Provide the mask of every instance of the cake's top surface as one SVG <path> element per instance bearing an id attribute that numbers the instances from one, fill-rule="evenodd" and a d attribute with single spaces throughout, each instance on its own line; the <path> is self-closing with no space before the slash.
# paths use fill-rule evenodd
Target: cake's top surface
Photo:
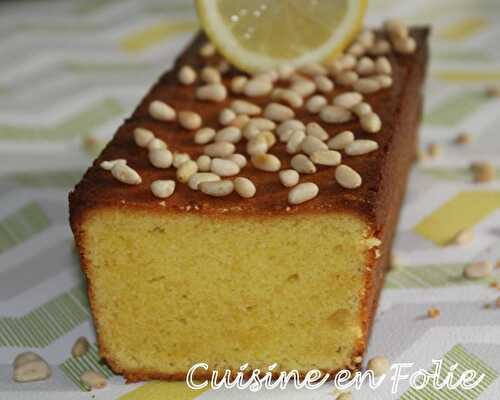
<path id="1" fill-rule="evenodd" d="M 216 56 L 207 59 L 200 56 L 198 50 L 206 39 L 200 34 L 178 60 L 174 68 L 163 76 L 142 101 L 131 117 L 121 126 L 113 139 L 87 172 L 71 196 L 71 206 L 73 210 L 94 207 L 136 207 L 163 212 L 194 212 L 211 214 L 244 215 L 271 215 L 284 213 L 321 212 L 330 211 L 353 212 L 358 215 L 374 215 L 381 200 L 381 180 L 392 178 L 386 174 L 398 174 L 398 170 L 390 171 L 384 168 L 387 154 L 391 147 L 393 135 L 406 127 L 400 126 L 400 110 L 405 107 L 419 107 L 420 93 L 405 93 L 411 88 L 406 84 L 413 74 L 423 75 L 427 58 L 427 29 L 413 29 L 410 34 L 417 41 L 417 50 L 412 54 L 404 55 L 391 53 L 386 56 L 391 61 L 393 86 L 364 96 L 364 100 L 370 104 L 382 121 L 382 130 L 375 134 L 363 132 L 357 118 L 348 123 L 330 124 L 321 121 L 317 114 L 313 116 L 302 107 L 294 109 L 297 118 L 305 123 L 316 121 L 331 135 L 350 129 L 358 139 L 376 140 L 379 145 L 379 150 L 360 156 L 349 156 L 342 152 L 342 163 L 352 167 L 361 175 L 364 183 L 357 189 L 344 189 L 334 179 L 335 167 L 318 166 L 316 174 L 301 175 L 300 182 L 315 182 L 319 187 L 319 196 L 300 205 L 291 205 L 286 201 L 290 189 L 281 184 L 277 172 L 266 172 L 258 170 L 249 162 L 241 171 L 238 176 L 248 177 L 256 184 L 257 192 L 253 198 L 243 199 L 235 192 L 226 197 L 218 198 L 191 189 L 185 184 L 177 183 L 175 192 L 170 198 L 162 199 L 153 196 L 150 186 L 153 181 L 161 179 L 176 179 L 175 168 L 161 169 L 155 168 L 148 160 L 148 150 L 137 146 L 134 141 L 133 134 L 134 129 L 140 127 L 150 130 L 159 138 L 165 141 L 171 151 L 186 152 L 194 160 L 203 153 L 203 146 L 194 144 L 195 131 L 184 130 L 177 122 L 164 122 L 153 119 L 148 112 L 148 106 L 154 100 L 164 101 L 177 110 L 191 110 L 200 114 L 203 120 L 203 127 L 222 128 L 218 121 L 219 112 L 236 99 L 244 99 L 263 106 L 270 102 L 269 96 L 252 98 L 232 94 L 230 90 L 225 101 L 214 103 L 195 100 L 195 91 L 199 83 L 187 86 L 179 83 L 177 77 L 178 68 L 189 64 L 199 71 L 204 65 L 217 63 L 220 59 Z M 99 167 L 101 161 L 125 158 L 128 165 L 137 171 L 143 180 L 140 185 L 127 185 L 113 178 L 110 172 Z M 290 168 L 291 155 L 287 153 L 284 143 L 278 141 L 268 152 L 280 158 L 283 169 Z M 324 96 L 330 101 L 334 96 L 353 89 L 336 84 L 335 89 Z M 242 72 L 230 70 L 223 77 L 223 81 L 229 89 L 231 79 Z M 246 154 L 246 140 L 242 139 L 236 146 L 236 153 Z M 405 105 L 404 101 L 415 103 Z"/>

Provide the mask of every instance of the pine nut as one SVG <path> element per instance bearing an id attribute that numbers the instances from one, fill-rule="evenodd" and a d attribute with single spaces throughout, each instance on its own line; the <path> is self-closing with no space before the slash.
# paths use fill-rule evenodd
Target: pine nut
<path id="1" fill-rule="evenodd" d="M 221 60 L 220 60 L 216 67 L 218 71 L 222 74 L 226 74 L 231 69 L 231 65 L 230 64 L 227 60 L 223 59 Z"/>
<path id="2" fill-rule="evenodd" d="M 236 117 L 236 114 L 232 109 L 228 108 L 224 108 L 219 114 L 218 119 L 219 123 L 224 126 L 229 125 L 233 122 Z"/>
<path id="3" fill-rule="evenodd" d="M 208 182 L 219 181 L 221 178 L 217 175 L 213 173 L 207 172 L 198 172 L 191 175 L 191 176 L 188 181 L 188 186 L 193 190 L 198 190 L 198 187 L 200 183 L 204 182 Z"/>
<path id="4" fill-rule="evenodd" d="M 404 38 L 408 37 L 408 28 L 406 24 L 402 21 L 398 19 L 394 18 L 384 21 L 384 22 L 383 26 L 387 33 L 392 37 Z"/>
<path id="5" fill-rule="evenodd" d="M 267 141 L 265 137 L 257 135 L 255 138 L 250 139 L 247 143 L 246 150 L 249 155 L 256 155 L 263 154 L 267 152 L 269 148 Z"/>
<path id="6" fill-rule="evenodd" d="M 366 57 L 363 57 L 358 60 L 356 67 L 356 72 L 360 75 L 370 75 L 374 73 L 375 71 L 375 65 L 374 61 L 370 58 Z"/>
<path id="7" fill-rule="evenodd" d="M 295 114 L 293 110 L 286 106 L 276 103 L 269 103 L 266 107 L 264 111 L 264 117 L 272 120 L 280 122 L 293 118 Z"/>
<path id="8" fill-rule="evenodd" d="M 277 88 L 272 92 L 271 99 L 274 100 L 282 101 L 286 103 L 290 106 L 294 108 L 298 108 L 302 106 L 304 101 L 300 94 L 294 91 L 289 89 Z"/>
<path id="9" fill-rule="evenodd" d="M 234 185 L 232 181 L 228 180 L 220 180 L 222 181 L 210 182 L 202 182 L 198 187 L 200 191 L 208 195 L 215 197 L 223 197 L 231 194 L 234 189 Z"/>
<path id="10" fill-rule="evenodd" d="M 243 177 L 237 177 L 234 181 L 234 188 L 237 193 L 243 198 L 250 198 L 254 197 L 256 192 L 256 188 L 254 184 L 250 179 Z"/>
<path id="11" fill-rule="evenodd" d="M 245 76 L 240 75 L 233 78 L 231 81 L 230 87 L 232 92 L 236 94 L 239 94 L 243 93 L 245 87 L 249 79 Z"/>
<path id="12" fill-rule="evenodd" d="M 43 360 L 41 356 L 36 353 L 31 351 L 27 351 L 19 354 L 15 357 L 13 364 L 14 368 L 21 366 L 29 362 L 34 361 Z"/>
<path id="13" fill-rule="evenodd" d="M 336 76 L 345 70 L 344 69 L 344 68 L 341 61 L 338 59 L 336 59 L 331 62 L 330 62 L 328 66 L 329 72 L 331 76 Z"/>
<path id="14" fill-rule="evenodd" d="M 163 169 L 168 168 L 172 165 L 173 159 L 173 155 L 169 150 L 165 149 L 160 149 L 156 150 L 150 150 L 148 154 L 149 161 L 154 167 Z"/>
<path id="15" fill-rule="evenodd" d="M 309 136 L 315 137 L 323 141 L 327 140 L 329 137 L 328 133 L 317 123 L 315 122 L 311 122 L 307 124 L 306 130 L 306 134 Z"/>
<path id="16" fill-rule="evenodd" d="M 371 78 L 374 79 L 379 83 L 381 88 L 387 88 L 391 87 L 393 83 L 393 78 L 392 80 L 391 76 L 385 75 L 377 75 Z"/>
<path id="17" fill-rule="evenodd" d="M 319 113 L 322 108 L 327 104 L 327 100 L 324 96 L 318 95 L 316 95 L 309 98 L 306 103 L 306 110 L 312 114 L 316 114 Z"/>
<path id="18" fill-rule="evenodd" d="M 360 121 L 361 126 L 364 131 L 371 133 L 375 133 L 380 131 L 382 126 L 382 123 L 379 116 L 376 114 L 372 112 L 372 113 L 365 114 L 361 116 Z"/>
<path id="19" fill-rule="evenodd" d="M 369 104 L 365 102 L 362 102 L 355 105 L 355 106 L 351 108 L 351 111 L 359 117 L 364 116 L 362 115 L 368 114 L 372 112 L 372 108 Z"/>
<path id="20" fill-rule="evenodd" d="M 251 139 L 256 137 L 261 131 L 267 130 L 271 130 L 275 129 L 276 125 L 274 122 L 266 118 L 252 118 L 245 126 L 243 129 L 243 135 L 247 140 L 251 140 Z"/>
<path id="21" fill-rule="evenodd" d="M 374 45 L 369 49 L 369 53 L 373 55 L 385 55 L 391 52 L 391 46 L 390 43 L 386 40 L 384 39 L 380 39 L 375 41 Z"/>
<path id="22" fill-rule="evenodd" d="M 302 130 L 294 130 L 289 139 L 287 143 L 286 149 L 289 154 L 295 154 L 299 152 L 300 151 L 302 142 L 306 136 L 305 132 Z"/>
<path id="23" fill-rule="evenodd" d="M 141 184 L 142 180 L 139 174 L 135 170 L 130 167 L 126 165 L 120 164 L 115 164 L 111 170 L 112 176 L 119 181 L 131 185 L 136 185 Z"/>
<path id="24" fill-rule="evenodd" d="M 336 106 L 342 107 L 348 109 L 350 109 L 358 104 L 363 101 L 363 97 L 360 93 L 354 92 L 345 92 L 345 93 L 338 95 L 333 98 L 332 104 Z"/>
<path id="25" fill-rule="evenodd" d="M 387 57 L 383 56 L 382 57 L 378 57 L 375 62 L 375 68 L 377 73 L 380 74 L 390 75 L 392 72 L 392 67 Z"/>
<path id="26" fill-rule="evenodd" d="M 350 86 L 354 84 L 359 78 L 358 74 L 356 72 L 352 71 L 344 71 L 346 72 L 342 72 L 335 76 L 335 82 L 339 84 L 345 86 Z"/>
<path id="27" fill-rule="evenodd" d="M 164 199 L 169 197 L 174 193 L 176 185 L 176 182 L 172 180 L 156 180 L 151 183 L 150 188 L 150 189 L 152 193 L 155 197 Z"/>
<path id="28" fill-rule="evenodd" d="M 274 134 L 270 131 L 262 131 L 256 136 L 259 137 L 263 137 L 265 140 L 268 146 L 268 148 L 271 148 L 276 142 L 276 138 Z"/>
<path id="29" fill-rule="evenodd" d="M 328 148 L 330 149 L 337 150 L 341 150 L 345 148 L 347 146 L 354 141 L 354 136 L 353 132 L 349 131 L 344 131 L 339 133 L 328 141 Z"/>
<path id="30" fill-rule="evenodd" d="M 374 357 L 368 361 L 367 365 L 367 369 L 373 371 L 374 376 L 377 377 L 381 376 L 387 373 L 390 369 L 390 363 L 388 359 L 382 356 L 376 356 L 378 357 Z"/>
<path id="31" fill-rule="evenodd" d="M 107 379 L 99 372 L 91 370 L 90 370 L 83 372 L 81 376 L 80 375 L 80 380 L 83 384 L 84 385 L 92 390 L 93 389 L 100 389 L 104 388 L 107 384 Z"/>
<path id="32" fill-rule="evenodd" d="M 352 119 L 352 115 L 350 111 L 342 107 L 336 106 L 326 106 L 321 109 L 319 116 L 321 120 L 327 123 L 344 123 L 349 121 Z"/>
<path id="33" fill-rule="evenodd" d="M 105 170 L 111 170 L 114 166 L 118 164 L 125 165 L 127 164 L 127 161 L 124 159 L 114 159 L 116 160 L 103 161 L 100 163 L 100 167 Z"/>
<path id="34" fill-rule="evenodd" d="M 297 172 L 305 174 L 312 174 L 316 172 L 316 167 L 312 161 L 306 156 L 303 154 L 298 154 L 291 158 L 291 167 L 297 171 Z"/>
<path id="35" fill-rule="evenodd" d="M 493 263 L 485 261 L 478 261 L 480 262 L 475 262 L 468 265 L 464 270 L 464 276 L 468 279 L 478 279 L 485 278 L 491 276 L 494 267 Z"/>
<path id="36" fill-rule="evenodd" d="M 185 153 L 175 152 L 173 155 L 173 161 L 172 166 L 173 164 L 174 168 L 178 168 L 185 162 L 190 160 L 191 159 L 189 155 L 190 154 Z"/>
<path id="37" fill-rule="evenodd" d="M 157 120 L 164 121 L 173 121 L 176 117 L 176 113 L 174 109 L 169 105 L 163 102 L 158 100 L 153 100 L 149 105 L 148 111 L 151 117 Z"/>
<path id="38" fill-rule="evenodd" d="M 188 160 L 181 164 L 178 168 L 176 172 L 176 176 L 178 181 L 182 183 L 186 183 L 192 175 L 196 173 L 198 170 L 198 166 L 196 162 L 192 160 Z"/>
<path id="39" fill-rule="evenodd" d="M 206 144 L 213 140 L 216 134 L 216 132 L 213 128 L 205 127 L 200 129 L 195 133 L 194 138 L 194 143 L 199 144 L 201 145 Z"/>
<path id="40" fill-rule="evenodd" d="M 380 90 L 381 86 L 379 82 L 377 80 L 369 78 L 364 78 L 356 81 L 353 85 L 353 89 L 358 92 L 361 93 L 366 94 L 373 93 L 379 90 Z"/>
<path id="41" fill-rule="evenodd" d="M 347 49 L 347 53 L 356 57 L 359 57 L 365 54 L 366 50 L 364 46 L 360 43 L 359 42 L 355 42 Z"/>
<path id="42" fill-rule="evenodd" d="M 294 82 L 290 87 L 292 91 L 296 92 L 303 97 L 305 97 L 309 96 L 315 92 L 316 90 L 316 86 L 314 82 L 310 80 L 302 78 Z"/>
<path id="43" fill-rule="evenodd" d="M 195 130 L 200 128 L 202 124 L 202 120 L 199 114 L 196 113 L 191 111 L 180 111 L 178 114 L 178 121 L 181 126 L 182 127 L 189 130 Z"/>
<path id="44" fill-rule="evenodd" d="M 374 43 L 375 39 L 375 35 L 373 31 L 369 30 L 365 30 L 359 34 L 356 40 L 358 42 L 367 48 L 371 47 Z"/>
<path id="45" fill-rule="evenodd" d="M 218 131 L 215 136 L 215 142 L 224 142 L 237 143 L 241 140 L 242 136 L 241 130 L 238 128 L 232 126 L 228 126 Z"/>
<path id="46" fill-rule="evenodd" d="M 216 51 L 215 47 L 212 43 L 208 42 L 207 41 L 199 50 L 199 55 L 205 58 L 211 57 L 215 55 Z"/>
<path id="47" fill-rule="evenodd" d="M 416 46 L 416 41 L 411 37 L 408 37 L 404 38 L 397 38 L 393 40 L 393 43 L 395 51 L 402 54 L 410 54 L 415 52 L 417 45 Z"/>
<path id="48" fill-rule="evenodd" d="M 342 68 L 342 70 L 347 70 L 351 69 L 355 67 L 357 62 L 357 58 L 354 55 L 350 54 L 345 54 L 338 58 L 338 60 Z"/>
<path id="49" fill-rule="evenodd" d="M 256 97 L 265 96 L 269 94 L 273 88 L 273 83 L 269 80 L 261 79 L 257 79 L 253 78 L 248 81 L 245 86 L 243 92 L 245 96 L 252 97 Z"/>
<path id="50" fill-rule="evenodd" d="M 313 199 L 319 194 L 319 187 L 313 183 L 309 182 L 307 183 L 303 183 L 299 184 L 291 189 L 288 195 L 288 203 L 293 205 L 297 205 Z"/>
<path id="51" fill-rule="evenodd" d="M 238 128 L 243 129 L 246 124 L 250 121 L 250 117 L 248 115 L 244 114 L 239 114 L 241 115 L 237 115 L 234 120 L 229 124 L 232 126 L 234 126 Z"/>
<path id="52" fill-rule="evenodd" d="M 154 150 L 167 149 L 168 146 L 167 145 L 163 140 L 156 138 L 155 138 L 148 142 L 147 147 L 148 150 Z"/>
<path id="53" fill-rule="evenodd" d="M 197 88 L 195 94 L 197 99 L 215 102 L 220 102 L 225 100 L 227 96 L 227 90 L 223 84 L 215 83 L 213 84 L 208 84 Z"/>
<path id="54" fill-rule="evenodd" d="M 237 175 L 240 171 L 240 167 L 234 162 L 228 159 L 214 158 L 211 164 L 211 172 L 224 177 Z"/>
<path id="55" fill-rule="evenodd" d="M 470 229 L 464 229 L 457 233 L 457 234 L 453 239 L 452 243 L 458 245 L 462 246 L 467 244 L 471 242 L 474 238 L 474 232 Z"/>
<path id="56" fill-rule="evenodd" d="M 198 170 L 202 172 L 206 172 L 210 170 L 211 162 L 211 158 L 208 156 L 203 154 L 198 157 L 196 161 L 198 166 Z"/>
<path id="57" fill-rule="evenodd" d="M 328 148 L 326 144 L 324 142 L 317 138 L 313 136 L 306 136 L 302 142 L 301 145 L 301 150 L 308 155 L 312 155 L 314 152 L 322 150 L 327 150 Z"/>
<path id="58" fill-rule="evenodd" d="M 211 157 L 227 157 L 234 153 L 235 149 L 234 144 L 227 142 L 218 142 L 209 144 L 204 147 L 204 154 Z"/>
<path id="59" fill-rule="evenodd" d="M 137 146 L 145 148 L 152 139 L 154 139 L 154 133 L 149 130 L 142 128 L 135 128 L 133 132 L 134 140 Z"/>
<path id="60" fill-rule="evenodd" d="M 276 82 L 279 78 L 278 74 L 276 71 L 272 70 L 267 70 L 269 71 L 259 73 L 254 75 L 252 79 L 258 80 L 262 80 L 267 81 L 272 83 Z"/>
<path id="61" fill-rule="evenodd" d="M 332 150 L 320 150 L 313 153 L 310 157 L 311 160 L 315 165 L 334 166 L 341 164 L 341 155 L 338 151 Z"/>
<path id="62" fill-rule="evenodd" d="M 362 183 L 362 179 L 360 175 L 353 169 L 347 165 L 341 164 L 336 168 L 335 173 L 335 178 L 338 184 L 343 187 L 349 189 L 354 189 L 359 187 Z"/>
<path id="63" fill-rule="evenodd" d="M 201 79 L 206 83 L 210 83 L 208 84 L 215 83 L 219 83 L 221 82 L 221 78 L 220 73 L 216 68 L 208 66 L 207 66 L 202 69 L 201 74 Z"/>
<path id="64" fill-rule="evenodd" d="M 25 358 L 22 362 L 15 363 L 13 377 L 14 381 L 22 383 L 27 382 L 41 381 L 48 379 L 51 375 L 51 371 L 50 367 L 47 362 L 37 355 L 37 358 L 33 357 L 32 359 Z"/>
<path id="65" fill-rule="evenodd" d="M 194 83 L 196 79 L 197 75 L 195 71 L 191 66 L 185 65 L 179 70 L 178 75 L 178 79 L 181 84 L 186 85 L 190 85 Z"/>
<path id="66" fill-rule="evenodd" d="M 314 77 L 318 75 L 326 75 L 328 71 L 327 70 L 324 66 L 318 63 L 312 63 L 312 62 L 304 65 L 299 68 L 299 72 L 309 76 Z"/>
<path id="67" fill-rule="evenodd" d="M 292 169 L 286 169 L 288 170 L 283 170 L 279 172 L 279 179 L 283 186 L 288 187 L 292 187 L 298 184 L 300 177 L 299 173 L 296 171 Z"/>
<path id="68" fill-rule="evenodd" d="M 379 148 L 378 143 L 372 140 L 356 140 L 345 147 L 345 154 L 353 156 L 359 155 L 363 155 L 375 151 Z"/>
<path id="69" fill-rule="evenodd" d="M 462 132 L 457 135 L 454 141 L 457 144 L 461 145 L 465 145 L 471 143 L 472 139 L 472 136 L 469 134 L 465 132 Z"/>
<path id="70" fill-rule="evenodd" d="M 253 103 L 243 100 L 234 100 L 231 104 L 231 109 L 237 114 L 243 114 L 251 116 L 259 115 L 262 111 L 261 107 Z"/>
<path id="71" fill-rule="evenodd" d="M 318 91 L 323 93 L 327 93 L 331 92 L 334 88 L 334 84 L 328 77 L 320 75 L 321 76 L 316 76 L 314 79 L 315 84 Z"/>
<path id="72" fill-rule="evenodd" d="M 305 130 L 305 126 L 304 126 L 303 122 L 300 121 L 295 119 L 291 119 L 285 121 L 280 124 L 276 130 L 281 142 L 287 142 L 292 134 L 294 130 Z"/>
<path id="73" fill-rule="evenodd" d="M 260 170 L 270 172 L 274 172 L 278 171 L 281 167 L 281 162 L 278 157 L 274 155 L 265 153 L 266 154 L 259 154 L 251 156 L 251 161 L 254 167 Z"/>
<path id="74" fill-rule="evenodd" d="M 427 311 L 427 317 L 433 319 L 437 318 L 439 317 L 441 313 L 439 309 L 435 307 L 430 307 Z"/>
<path id="75" fill-rule="evenodd" d="M 295 73 L 295 71 L 294 67 L 284 64 L 286 65 L 282 65 L 278 66 L 278 75 L 279 79 L 285 80 L 289 79 L 291 75 Z"/>
<path id="76" fill-rule="evenodd" d="M 247 164 L 247 160 L 245 156 L 237 153 L 238 154 L 233 154 L 226 158 L 231 161 L 232 161 L 237 164 L 240 168 L 240 169 L 244 168 Z"/>

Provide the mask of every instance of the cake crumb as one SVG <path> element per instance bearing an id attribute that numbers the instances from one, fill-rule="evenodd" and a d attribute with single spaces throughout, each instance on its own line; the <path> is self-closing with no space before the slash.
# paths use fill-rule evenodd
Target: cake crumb
<path id="1" fill-rule="evenodd" d="M 490 287 L 495 289 L 500 290 L 500 282 L 492 282 L 490 285 Z"/>
<path id="2" fill-rule="evenodd" d="M 439 317 L 441 313 L 439 309 L 435 307 L 432 307 L 427 310 L 427 314 L 428 318 L 433 319 L 435 319 Z"/>
<path id="3" fill-rule="evenodd" d="M 377 356 L 372 358 L 368 361 L 367 368 L 367 370 L 369 370 L 373 371 L 374 376 L 377 377 L 383 375 L 389 371 L 390 367 L 390 363 L 388 359 L 385 357 L 381 356 Z"/>
<path id="4" fill-rule="evenodd" d="M 491 162 L 487 161 L 480 162 L 473 162 L 470 167 L 471 171 L 473 175 L 473 181 L 477 183 L 483 183 L 490 182 L 494 180 L 496 176 L 496 168 Z"/>
<path id="5" fill-rule="evenodd" d="M 452 244 L 463 246 L 471 242 L 474 238 L 474 232 L 470 229 L 466 228 L 457 233 L 457 234 L 452 241 Z"/>
<path id="6" fill-rule="evenodd" d="M 496 300 L 495 304 L 497 308 L 500 308 L 500 298 L 499 296 Z"/>
<path id="7" fill-rule="evenodd" d="M 487 87 L 485 91 L 487 97 L 500 97 L 500 86 L 498 85 L 491 85 Z"/>
<path id="8" fill-rule="evenodd" d="M 472 139 L 471 135 L 465 132 L 461 132 L 463 133 L 459 133 L 455 139 L 455 143 L 459 145 L 465 145 L 471 143 Z"/>
<path id="9" fill-rule="evenodd" d="M 438 157 L 442 152 L 442 147 L 437 143 L 430 143 L 427 147 L 427 153 L 429 157 L 433 159 Z"/>

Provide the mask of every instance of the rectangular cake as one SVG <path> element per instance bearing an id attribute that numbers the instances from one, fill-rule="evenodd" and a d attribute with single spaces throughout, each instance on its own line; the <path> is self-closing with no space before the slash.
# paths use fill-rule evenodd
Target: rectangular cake
<path id="1" fill-rule="evenodd" d="M 422 93 L 428 54 L 426 28 L 411 29 L 417 48 L 399 52 L 380 48 L 367 56 L 386 74 L 376 91 L 355 85 L 362 93 L 364 104 L 355 108 L 356 96 L 337 97 L 353 90 L 340 75 L 350 67 L 332 63 L 326 76 L 321 68 L 306 68 L 283 80 L 274 76 L 251 78 L 250 83 L 268 79 L 275 89 L 306 80 L 316 83 L 313 89 L 337 107 L 318 113 L 310 103 L 293 107 L 279 91 L 261 95 L 237 86 L 249 76 L 226 65 L 219 55 L 207 51 L 206 36 L 198 35 L 168 73 L 164 74 L 125 122 L 70 195 L 70 219 L 85 276 L 101 354 L 115 372 L 123 374 L 129 381 L 149 379 L 183 380 L 193 363 L 206 362 L 210 370 L 198 370 L 197 378 L 207 377 L 211 370 L 237 370 L 244 364 L 263 370 L 277 362 L 276 372 L 297 369 L 302 375 L 313 368 L 332 373 L 345 368 L 358 369 L 366 347 L 388 261 L 410 167 L 416 152 L 417 134 L 422 112 Z M 258 152 L 260 128 L 250 129 L 251 119 L 266 117 L 274 122 L 264 135 L 270 160 Z M 224 184 L 197 184 L 193 174 L 210 168 Z M 215 138 L 231 145 L 206 149 L 214 132 L 197 133 L 199 127 L 210 127 L 219 132 Z M 323 146 L 312 139 L 300 148 L 289 142 L 302 131 L 323 141 Z M 238 98 L 255 104 L 250 116 L 234 119 L 234 114 L 245 115 L 245 108 L 232 102 Z M 379 117 L 381 129 L 359 121 L 371 110 Z M 294 132 L 284 132 L 289 109 L 300 123 L 289 123 Z M 222 72 L 222 83 L 209 75 L 207 64 Z M 315 74 L 335 80 L 335 88 L 329 90 Z M 339 107 L 349 116 L 343 121 L 334 120 Z M 300 185 L 294 187 L 295 173 L 282 170 L 300 170 Z M 202 79 L 219 89 L 201 90 Z M 219 134 L 226 123 L 238 127 Z M 346 131 L 353 132 L 357 145 L 345 147 L 353 138 Z M 385 33 L 377 32 L 377 40 L 386 43 Z M 174 167 L 165 152 L 165 144 L 173 157 Z M 290 108 L 268 107 L 274 101 Z M 229 156 L 223 152 L 242 154 L 246 158 Z M 235 185 L 237 176 L 250 179 Z M 227 164 L 219 160 L 228 158 L 235 162 Z M 301 92 L 305 100 L 312 94 Z M 219 91 L 221 83 L 228 91 Z"/>

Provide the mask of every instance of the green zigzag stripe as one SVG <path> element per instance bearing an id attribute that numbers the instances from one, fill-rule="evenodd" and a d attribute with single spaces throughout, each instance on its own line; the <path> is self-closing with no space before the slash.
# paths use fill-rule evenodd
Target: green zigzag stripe
<path id="1" fill-rule="evenodd" d="M 41 348 L 45 347 L 55 340 L 63 336 L 88 319 L 90 315 L 85 290 L 81 287 L 76 287 L 60 295 L 22 317 L 0 317 L 0 347 L 24 347 Z"/>
<path id="2" fill-rule="evenodd" d="M 479 279 L 473 281 L 463 278 L 463 271 L 466 264 L 445 264 L 443 265 L 426 265 L 408 268 L 400 267 L 393 269 L 388 273 L 385 285 L 386 288 L 394 289 L 407 288 L 419 288 L 444 287 L 482 283 L 486 285 L 494 281 L 494 278 Z"/>
<path id="3" fill-rule="evenodd" d="M 115 99 L 106 99 L 96 103 L 85 110 L 73 116 L 69 119 L 55 126 L 46 128 L 34 127 L 23 127 L 8 125 L 0 125 L 0 139 L 21 140 L 33 140 L 37 139 L 58 140 L 82 135 L 107 122 L 111 119 L 123 113 L 121 105 Z"/>
<path id="4" fill-rule="evenodd" d="M 439 379 L 443 379 L 450 370 L 450 367 L 456 363 L 459 365 L 454 372 L 454 376 L 458 376 L 466 370 L 471 369 L 475 371 L 479 374 L 485 374 L 485 378 L 476 388 L 467 390 L 460 388 L 453 390 L 445 388 L 441 390 L 434 388 L 432 384 L 426 386 L 424 389 L 418 390 L 411 388 L 401 396 L 400 400 L 431 400 L 436 399 L 459 400 L 472 400 L 477 398 L 480 394 L 484 392 L 491 383 L 497 379 L 498 373 L 487 365 L 476 356 L 468 352 L 460 345 L 456 345 L 443 357 L 443 367 Z"/>
<path id="5" fill-rule="evenodd" d="M 47 228 L 50 224 L 49 218 L 40 206 L 35 202 L 30 202 L 2 220 L 0 222 L 0 254 L 9 249 L 27 240 Z"/>
<path id="6" fill-rule="evenodd" d="M 84 171 L 80 169 L 57 170 L 38 172 L 14 173 L 0 178 L 0 183 L 5 182 L 13 182 L 21 186 L 36 188 L 71 188 L 80 180 Z"/>
<path id="7" fill-rule="evenodd" d="M 108 378 L 114 376 L 113 372 L 102 362 L 99 356 L 97 347 L 95 344 L 91 344 L 88 352 L 84 355 L 80 357 L 73 357 L 67 360 L 59 366 L 62 372 L 78 387 L 83 391 L 89 390 L 81 383 L 80 377 L 83 372 L 90 370 L 98 371 Z"/>

